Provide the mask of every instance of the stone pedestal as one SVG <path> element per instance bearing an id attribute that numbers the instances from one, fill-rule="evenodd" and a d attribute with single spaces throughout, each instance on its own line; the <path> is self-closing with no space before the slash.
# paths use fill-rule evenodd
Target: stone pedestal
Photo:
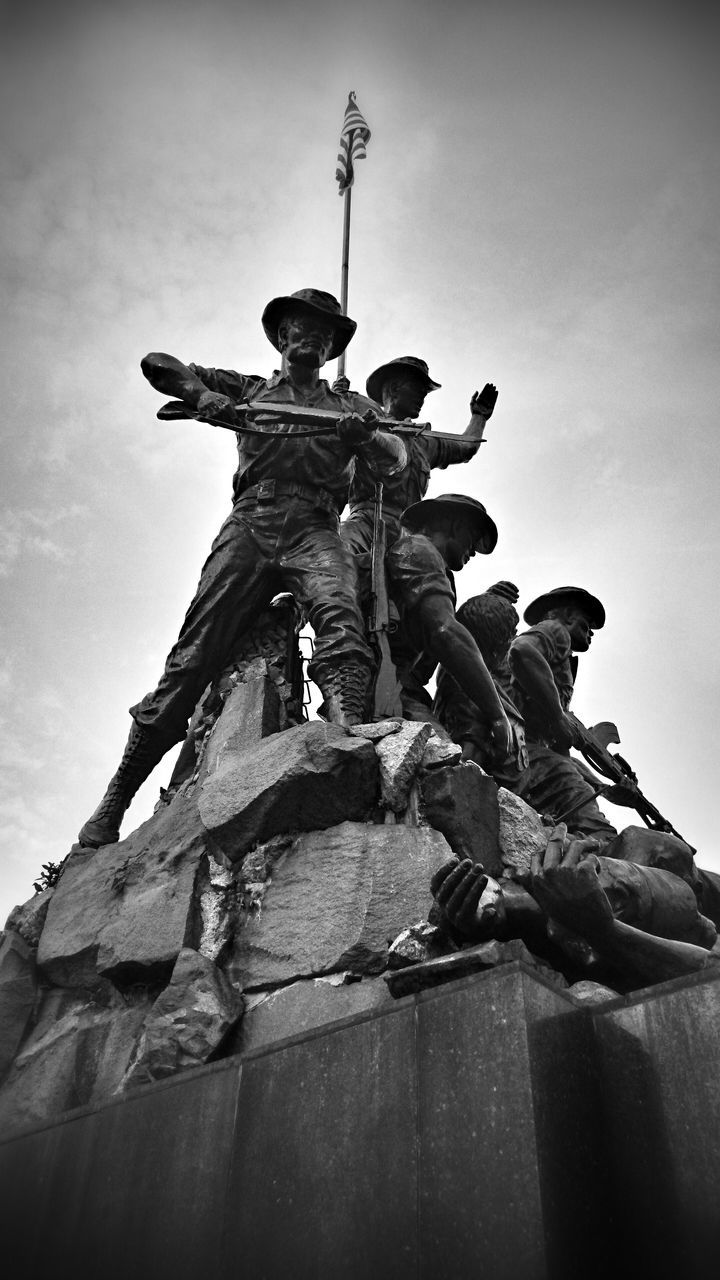
<path id="1" fill-rule="evenodd" d="M 601 1006 L 585 1008 L 516 961 L 492 972 L 462 979 L 273 1045 L 139 1089 L 113 1104 L 85 1109 L 0 1145 L 4 1267 L 9 1276 L 87 1280 L 153 1276 L 154 1280 L 287 1280 L 454 1280 L 458 1276 L 503 1280 L 602 1280 L 609 1276 L 704 1278 L 715 1273 L 720 1242 L 717 1190 L 720 1172 L 720 1093 L 717 1081 L 720 979 L 699 975 Z"/>

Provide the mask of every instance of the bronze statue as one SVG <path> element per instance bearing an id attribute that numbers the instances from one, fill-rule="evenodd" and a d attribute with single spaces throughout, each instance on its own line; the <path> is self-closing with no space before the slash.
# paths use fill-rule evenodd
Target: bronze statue
<path id="1" fill-rule="evenodd" d="M 595 838 L 569 836 L 566 825 L 560 823 L 549 835 L 546 848 L 534 854 L 531 872 L 525 884 L 502 880 L 491 895 L 482 865 L 466 859 L 449 861 L 435 873 L 430 886 L 443 924 L 453 945 L 469 945 L 490 939 L 522 938 L 535 953 L 576 980 L 586 970 L 621 990 L 646 982 L 658 982 L 699 970 L 720 959 L 716 923 L 699 912 L 697 898 L 680 853 L 692 864 L 692 851 L 671 835 L 631 827 L 633 849 L 628 847 L 625 831 L 602 849 Z"/>
<path id="2" fill-rule="evenodd" d="M 519 617 L 514 606 L 519 594 L 516 586 L 508 582 L 499 582 L 482 594 L 469 598 L 457 611 L 456 618 L 472 635 L 492 677 L 512 729 L 513 745 L 511 755 L 500 759 L 493 747 L 487 725 L 477 708 L 444 665 L 439 666 L 434 714 L 456 742 L 463 747 L 463 759 L 475 761 L 499 784 L 521 795 L 528 764 L 528 759 L 522 718 L 512 700 L 511 685 L 512 679 L 508 663 L 509 646 L 516 635 Z"/>
<path id="3" fill-rule="evenodd" d="M 330 294 L 307 288 L 292 295 L 275 298 L 266 307 L 261 321 L 268 339 L 281 354 L 281 369 L 269 378 L 185 364 L 166 354 L 149 354 L 142 362 L 143 373 L 157 390 L 182 400 L 198 418 L 237 424 L 239 464 L 234 479 L 234 505 L 217 538 L 202 571 L 199 586 L 157 688 L 130 710 L 134 722 L 122 761 L 100 805 L 79 833 L 80 842 L 95 847 L 118 840 L 121 817 L 137 790 L 169 748 L 184 738 L 188 720 L 206 686 L 230 660 L 240 638 L 278 591 L 289 590 L 306 613 L 317 641 L 309 672 L 323 693 L 325 716 L 345 727 L 362 719 L 373 657 L 365 637 L 358 597 L 355 561 L 339 536 L 339 516 L 349 487 L 353 459 L 362 459 L 372 473 L 385 480 L 403 468 L 407 457 L 402 441 L 379 429 L 375 405 L 357 393 L 336 393 L 318 376 L 322 364 L 343 352 L 357 327 Z M 290 419 L 248 429 L 233 406 L 253 402 L 287 405 Z M 291 420 L 293 405 L 333 411 L 338 422 L 313 434 Z"/>
<path id="4" fill-rule="evenodd" d="M 387 567 L 390 592 L 400 613 L 400 625 L 391 640 L 392 653 L 402 690 L 402 702 L 404 717 L 414 720 L 432 720 L 432 703 L 425 686 L 440 660 L 478 709 L 494 751 L 506 757 L 512 749 L 512 732 L 494 681 L 472 636 L 456 619 L 453 571 L 459 571 L 475 553 L 490 554 L 497 542 L 497 528 L 481 503 L 463 495 L 450 494 L 416 503 L 402 514 L 402 531 L 387 554 Z"/>
<path id="5" fill-rule="evenodd" d="M 386 525 L 387 547 L 391 546 L 400 531 L 400 518 L 403 511 L 421 500 L 427 491 L 432 468 L 445 468 L 454 463 L 466 462 L 476 455 L 482 441 L 486 423 L 492 414 L 498 394 L 493 384 L 487 384 L 481 393 L 474 393 L 470 402 L 471 416 L 465 432 L 454 438 L 444 433 L 437 433 L 428 428 L 405 438 L 408 460 L 406 468 L 385 480 L 383 487 L 383 515 Z M 407 356 L 389 361 L 371 373 L 366 382 L 367 395 L 382 406 L 387 418 L 411 421 L 417 420 L 428 393 L 441 386 L 429 377 L 427 362 L 417 357 Z M 375 477 L 361 457 L 355 461 L 349 496 L 349 514 L 340 527 L 343 539 L 354 553 L 360 555 L 369 551 L 372 542 L 375 488 Z"/>
<path id="6" fill-rule="evenodd" d="M 529 766 L 522 797 L 537 810 L 567 824 L 572 833 L 591 835 L 603 842 L 613 839 L 618 833 L 597 806 L 596 795 L 605 790 L 604 783 L 595 784 L 589 771 L 569 755 L 569 747 L 579 745 L 578 735 L 569 708 L 577 670 L 577 654 L 589 650 L 594 630 L 600 630 L 605 622 L 605 611 L 600 601 L 583 588 L 568 586 L 553 589 L 533 601 L 523 613 L 531 628 L 515 639 L 510 647 L 508 658 L 512 675 L 511 698 L 525 721 Z"/>

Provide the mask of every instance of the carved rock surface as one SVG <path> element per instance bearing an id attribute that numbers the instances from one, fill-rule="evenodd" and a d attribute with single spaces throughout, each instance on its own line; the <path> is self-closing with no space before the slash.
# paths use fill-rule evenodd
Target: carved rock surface
<path id="1" fill-rule="evenodd" d="M 126 840 L 97 850 L 75 849 L 66 863 L 52 900 L 38 950 L 38 967 L 55 984 L 73 987 L 93 986 L 100 975 L 108 975 L 119 981 L 152 979 L 169 973 L 183 947 L 191 944 L 198 923 L 194 906 L 194 890 L 199 869 L 206 856 L 208 839 L 192 796 L 180 793 L 170 805 L 161 809 Z"/>
<path id="2" fill-rule="evenodd" d="M 102 1006 L 84 993 L 50 992 L 44 1001 L 38 1023 L 20 1051 L 0 1092 L 0 1129 L 3 1133 L 38 1124 L 65 1111 L 108 1098 L 128 1059 L 145 1011 L 142 1007 Z"/>
<path id="3" fill-rule="evenodd" d="M 30 1022 L 35 1003 L 37 989 L 33 951 L 19 934 L 7 930 L 0 944 L 0 1080 L 5 1076 Z"/>
<path id="4" fill-rule="evenodd" d="M 329 723 L 311 722 L 266 738 L 250 751 L 226 753 L 214 774 L 204 783 L 200 797 L 200 815 L 216 843 L 231 860 L 239 860 L 256 844 L 282 832 L 315 830 L 366 817 L 376 802 L 378 767 L 373 744 Z"/>
<path id="5" fill-rule="evenodd" d="M 349 730 L 350 735 L 361 737 L 373 742 L 378 742 L 390 734 L 394 734 L 400 731 L 407 722 L 400 718 L 393 718 L 385 720 L 352 726 Z"/>
<path id="6" fill-rule="evenodd" d="M 432 873 L 452 855 L 444 836 L 430 829 L 399 826 L 375 826 L 348 822 L 329 830 L 300 835 L 275 866 L 261 909 L 238 933 L 229 969 L 244 988 L 268 987 L 296 979 L 344 969 L 368 973 L 379 972 L 386 963 L 388 945 L 408 923 L 426 917 L 432 902 L 429 886 Z"/>
<path id="7" fill-rule="evenodd" d="M 136 1050 L 122 1083 L 123 1089 L 165 1078 L 183 1069 L 207 1062 L 242 1014 L 243 998 L 213 962 L 192 949 L 185 949 L 179 954 L 169 984 L 156 1000 L 148 1016 Z"/>
<path id="8" fill-rule="evenodd" d="M 440 738 L 434 729 L 425 748 L 421 763 L 424 769 L 431 769 L 458 764 L 462 757 L 462 748 L 452 740 Z"/>
<path id="9" fill-rule="evenodd" d="M 54 892 L 54 888 L 48 888 L 30 899 L 26 902 L 13 908 L 6 922 L 5 929 L 19 934 L 30 947 L 37 947 Z"/>
<path id="10" fill-rule="evenodd" d="M 494 781 L 472 761 L 453 766 L 433 769 L 422 778 L 421 787 L 425 817 L 430 825 L 443 833 L 455 854 L 481 862 L 489 875 L 498 876 L 502 870 L 499 836 L 498 790 Z"/>
<path id="11" fill-rule="evenodd" d="M 600 1005 L 619 998 L 619 993 L 604 985 L 590 980 L 581 980 L 568 987 L 568 994 L 588 1005 Z"/>
<path id="12" fill-rule="evenodd" d="M 518 960 L 537 970 L 562 987 L 568 986 L 564 978 L 536 960 L 520 939 L 511 939 L 507 941 L 492 940 L 413 965 L 392 971 L 384 977 L 392 996 L 398 998 L 434 986 L 441 985 L 473 973 L 497 967 Z"/>
<path id="13" fill-rule="evenodd" d="M 428 741 L 432 732 L 432 726 L 426 723 L 405 722 L 400 730 L 383 738 L 375 747 L 380 764 L 381 802 L 383 806 L 395 812 L 400 812 L 407 807 L 410 788 L 420 765 Z"/>
<path id="14" fill-rule="evenodd" d="M 203 772 L 209 776 L 216 772 L 225 757 L 230 753 L 244 750 L 280 730 L 281 702 L 277 689 L 266 673 L 265 660 L 259 659 L 260 674 L 237 683 L 228 696 L 220 716 L 211 733 L 204 753 Z"/>
<path id="15" fill-rule="evenodd" d="M 343 983 L 343 974 L 300 981 L 266 994 L 247 997 L 247 1010 L 229 1045 L 231 1053 L 243 1053 L 291 1036 L 297 1035 L 340 1019 L 365 1012 L 390 1003 L 391 999 L 386 985 L 381 978 L 365 978 L 360 982 Z"/>
<path id="16" fill-rule="evenodd" d="M 506 875 L 519 880 L 529 876 L 533 852 L 545 850 L 550 831 L 542 822 L 538 813 L 519 797 L 502 786 L 498 791 L 499 813 L 499 841 L 502 861 Z"/>

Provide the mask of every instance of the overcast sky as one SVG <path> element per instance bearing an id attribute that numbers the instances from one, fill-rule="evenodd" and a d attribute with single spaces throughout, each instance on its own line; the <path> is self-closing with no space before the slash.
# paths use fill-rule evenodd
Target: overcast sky
<path id="1" fill-rule="evenodd" d="M 557 584 L 582 584 L 603 599 L 609 620 L 581 665 L 574 707 L 586 723 L 613 718 L 646 793 L 699 850 L 699 864 L 720 870 L 715 796 L 719 691 L 718 628 L 718 22 L 709 5 L 535 3 L 312 2 L 302 3 L 33 3 L 4 7 L 2 69 L 4 500 L 0 522 L 2 859 L 0 917 L 29 895 L 42 863 L 63 858 L 116 767 L 130 724 L 126 709 L 156 684 L 213 538 L 229 508 L 234 438 L 207 426 L 156 422 L 160 399 L 142 378 L 138 362 L 149 349 L 249 373 L 271 373 L 278 361 L 259 324 L 267 300 L 309 285 L 339 293 L 342 206 L 333 177 L 338 136 L 349 88 L 374 131 L 354 189 L 349 311 L 359 324 L 346 367 L 355 389 L 378 364 L 401 353 L 423 356 L 442 389 L 427 400 L 427 414 L 442 431 L 464 428 L 471 391 L 494 380 L 501 396 L 477 460 L 434 478 L 431 494 L 460 489 L 483 500 L 500 528 L 493 558 L 478 558 L 457 581 L 461 600 L 503 577 L 518 582 L 522 604 Z M 129 811 L 125 833 L 147 816 L 172 766 L 169 756 Z"/>

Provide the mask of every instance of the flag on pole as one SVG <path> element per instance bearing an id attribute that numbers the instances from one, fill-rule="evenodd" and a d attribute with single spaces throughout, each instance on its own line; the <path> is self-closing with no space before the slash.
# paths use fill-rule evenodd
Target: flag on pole
<path id="1" fill-rule="evenodd" d="M 336 175 L 339 185 L 340 196 L 354 184 L 354 165 L 356 161 L 366 157 L 366 145 L 371 136 L 371 131 L 357 105 L 354 90 L 349 95 L 341 133 L 337 162 Z"/>

